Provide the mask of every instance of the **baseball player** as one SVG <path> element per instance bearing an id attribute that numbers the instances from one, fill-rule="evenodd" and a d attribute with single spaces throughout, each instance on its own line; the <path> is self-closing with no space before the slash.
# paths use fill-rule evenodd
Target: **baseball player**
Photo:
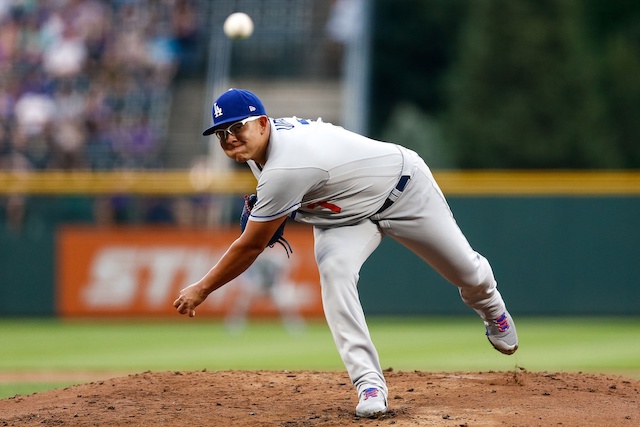
<path id="1" fill-rule="evenodd" d="M 376 141 L 322 121 L 295 118 L 269 118 L 262 103 L 254 93 L 240 89 L 230 89 L 216 100 L 212 108 L 213 125 L 202 134 L 216 134 L 225 153 L 236 162 L 247 162 L 257 179 L 257 198 L 244 231 L 217 263 L 202 279 L 182 290 L 173 305 L 180 314 L 195 315 L 195 309 L 212 292 L 230 281 L 247 269 L 265 248 L 288 217 L 313 226 L 316 263 L 320 274 L 322 299 L 326 318 L 337 348 L 359 397 L 355 415 L 362 417 L 374 417 L 386 412 L 388 392 L 376 349 L 370 337 L 357 289 L 360 267 L 387 235 L 410 249 L 458 288 L 463 301 L 480 315 L 484 322 L 488 339 L 500 353 L 513 354 L 518 347 L 516 328 L 498 289 L 491 267 L 486 259 L 472 248 L 458 226 L 440 189 L 427 165 L 415 152 L 395 144 Z"/>
<path id="2" fill-rule="evenodd" d="M 227 313 L 225 319 L 228 329 L 232 332 L 240 332 L 244 326 L 253 302 L 259 297 L 268 297 L 275 305 L 286 329 L 293 334 L 299 333 L 304 329 L 305 323 L 302 316 L 298 311 L 298 307 L 295 303 L 295 296 L 289 292 L 293 285 L 289 277 L 290 272 L 289 268 L 291 264 L 284 252 L 262 253 L 248 269 L 239 277 L 239 281 L 236 285 L 240 291 Z"/>

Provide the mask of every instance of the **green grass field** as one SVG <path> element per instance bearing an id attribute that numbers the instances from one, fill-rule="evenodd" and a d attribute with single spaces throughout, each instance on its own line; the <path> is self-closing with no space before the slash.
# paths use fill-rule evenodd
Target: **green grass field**
<path id="1" fill-rule="evenodd" d="M 289 334 L 277 320 L 251 323 L 242 333 L 232 334 L 218 320 L 177 318 L 157 320 L 96 320 L 0 319 L 0 398 L 66 386 L 77 382 L 2 382 L 2 374 L 21 372 L 113 372 L 119 375 L 149 371 L 198 370 L 344 370 L 324 320 L 311 323 L 300 334 Z M 383 367 L 399 370 L 446 371 L 504 371 L 520 367 L 532 371 L 567 371 L 599 372 L 640 378 L 640 317 L 600 318 L 517 318 L 520 348 L 514 356 L 504 356 L 492 349 L 485 337 L 482 323 L 474 316 L 462 317 L 404 318 L 369 318 L 371 333 L 378 349 Z"/>

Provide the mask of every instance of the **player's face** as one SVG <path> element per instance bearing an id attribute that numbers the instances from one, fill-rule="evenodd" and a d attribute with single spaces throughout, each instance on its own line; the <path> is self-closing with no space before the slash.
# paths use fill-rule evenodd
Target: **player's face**
<path id="1" fill-rule="evenodd" d="M 232 132 L 225 132 L 220 134 L 220 145 L 227 156 L 239 163 L 243 163 L 250 159 L 264 165 L 266 149 L 266 141 L 268 141 L 268 135 L 265 139 L 265 133 L 268 126 L 268 119 L 264 116 L 260 116 L 257 120 L 245 121 L 233 124 L 228 128 Z"/>

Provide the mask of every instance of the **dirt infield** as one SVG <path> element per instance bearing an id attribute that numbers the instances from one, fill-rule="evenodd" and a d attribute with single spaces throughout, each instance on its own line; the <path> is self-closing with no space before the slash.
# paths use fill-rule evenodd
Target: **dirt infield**
<path id="1" fill-rule="evenodd" d="M 538 373 L 519 370 L 510 372 L 467 372 L 445 373 L 387 371 L 390 411 L 379 419 L 363 419 L 353 416 L 357 401 L 354 390 L 345 373 L 339 372 L 286 371 L 150 372 L 117 377 L 45 392 L 0 399 L 0 426 L 211 426 L 238 427 L 283 426 L 287 427 L 340 426 L 447 426 L 455 427 L 498 426 L 640 426 L 640 380 L 611 375 L 571 373 Z"/>

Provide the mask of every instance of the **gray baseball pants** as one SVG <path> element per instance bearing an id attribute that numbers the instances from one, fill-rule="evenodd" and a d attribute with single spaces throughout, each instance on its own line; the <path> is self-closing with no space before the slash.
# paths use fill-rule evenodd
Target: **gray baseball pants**
<path id="1" fill-rule="evenodd" d="M 385 235 L 391 237 L 412 251 L 458 288 L 463 301 L 485 319 L 495 319 L 505 311 L 505 305 L 497 287 L 492 270 L 487 260 L 472 248 L 455 221 L 447 202 L 428 167 L 418 155 L 409 150 L 404 150 L 405 166 L 403 173 L 409 175 L 410 179 L 400 197 L 384 211 L 355 225 L 326 228 L 314 227 L 315 255 L 320 275 L 323 305 L 326 319 L 338 350 L 349 375 L 359 394 L 368 387 L 379 387 L 387 396 L 387 389 L 376 348 L 371 339 L 357 289 L 360 268 L 378 246 Z"/>

